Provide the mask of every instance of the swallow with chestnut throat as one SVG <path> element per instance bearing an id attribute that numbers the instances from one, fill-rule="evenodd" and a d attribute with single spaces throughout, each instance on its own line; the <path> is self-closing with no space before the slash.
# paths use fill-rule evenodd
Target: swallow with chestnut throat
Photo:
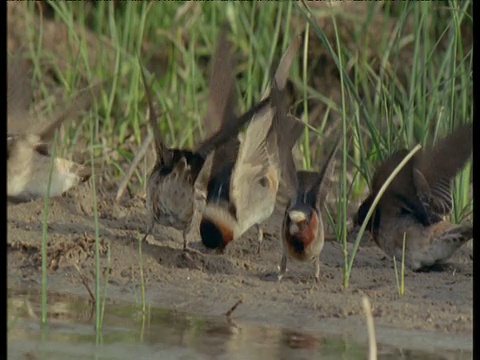
<path id="1" fill-rule="evenodd" d="M 320 254 L 324 245 L 324 227 L 322 217 L 322 210 L 328 191 L 331 187 L 331 183 L 330 179 L 332 175 L 334 167 L 336 153 L 343 138 L 340 134 L 320 172 L 310 171 L 296 171 L 293 159 L 289 159 L 285 178 L 291 188 L 295 189 L 295 194 L 290 201 L 285 211 L 282 229 L 282 255 L 279 268 L 281 268 L 277 280 L 281 280 L 285 273 L 287 268 L 287 259 L 291 258 L 298 261 L 307 262 L 313 262 L 314 266 L 314 279 L 319 282 L 320 270 Z"/>

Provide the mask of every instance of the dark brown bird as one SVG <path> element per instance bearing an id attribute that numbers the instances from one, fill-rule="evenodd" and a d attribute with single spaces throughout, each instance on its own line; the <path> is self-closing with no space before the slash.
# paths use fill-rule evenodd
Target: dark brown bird
<path id="1" fill-rule="evenodd" d="M 456 174 L 464 167 L 472 152 L 472 123 L 460 127 L 449 136 L 430 147 L 419 151 L 414 156 L 397 175 L 382 196 L 368 224 L 367 228 L 377 245 L 389 256 L 395 256 L 397 260 L 402 258 L 403 239 L 405 234 L 405 264 L 413 270 L 430 267 L 448 260 L 459 247 L 473 237 L 472 225 L 456 225 L 442 219 L 452 211 L 451 183 Z M 409 151 L 401 149 L 389 157 L 376 171 L 373 179 L 371 192 L 358 209 L 354 223 L 356 227 L 350 236 L 356 236 L 378 192 L 391 173 L 399 164 Z"/>
<path id="2" fill-rule="evenodd" d="M 292 188 L 296 189 L 296 193 L 292 198 L 287 206 L 284 217 L 282 229 L 282 254 L 278 279 L 281 280 L 286 271 L 288 257 L 301 261 L 314 263 L 314 272 L 315 280 L 319 282 L 320 268 L 320 261 L 319 257 L 324 245 L 324 227 L 322 217 L 322 208 L 328 191 L 330 187 L 330 180 L 334 167 L 336 153 L 343 137 L 341 135 L 334 146 L 320 172 L 306 171 L 295 171 L 293 159 L 289 160 L 289 168 L 285 178 Z"/>
<path id="3" fill-rule="evenodd" d="M 233 139 L 229 152 L 216 155 L 213 160 L 217 171 L 213 173 L 208 182 L 207 193 L 207 201 L 200 226 L 200 232 L 203 244 L 207 247 L 222 252 L 231 241 L 238 238 L 253 226 L 257 226 L 259 242 L 258 252 L 263 238 L 262 223 L 268 219 L 274 210 L 285 154 L 290 153 L 302 130 L 304 125 L 292 117 L 284 115 L 288 106 L 286 82 L 288 74 L 292 64 L 295 53 L 300 43 L 300 38 L 296 38 L 289 47 L 280 62 L 275 74 L 271 91 L 269 106 L 259 111 L 251 121 L 246 131 L 244 139 L 239 146 L 237 140 Z"/>
<path id="4" fill-rule="evenodd" d="M 89 106 L 94 97 L 91 90 L 85 90 L 74 99 L 71 105 L 65 107 L 54 115 L 51 120 L 42 120 L 30 114 L 29 109 L 33 96 L 31 70 L 18 54 L 10 59 L 9 57 L 7 91 L 7 193 L 8 199 L 16 202 L 29 201 L 46 196 L 50 172 L 51 176 L 50 197 L 58 196 L 78 184 L 87 180 L 92 173 L 90 168 L 66 159 L 56 157 L 52 159 L 50 152 L 50 146 L 56 130 L 65 120 L 73 118 Z"/>
<path id="5" fill-rule="evenodd" d="M 257 104 L 249 111 L 238 118 L 233 113 L 233 73 L 230 46 L 223 31 L 218 43 L 214 59 L 213 70 L 210 77 L 208 109 L 204 122 L 207 128 L 213 128 L 215 124 L 221 124 L 217 131 L 193 150 L 169 148 L 164 145 L 157 123 L 157 117 L 154 110 L 151 94 L 142 69 L 142 74 L 149 110 L 148 118 L 154 133 L 157 159 L 155 165 L 148 178 L 147 187 L 147 208 L 148 214 L 147 229 L 144 239 L 153 231 L 155 223 L 174 228 L 183 232 L 183 249 L 187 250 L 187 236 L 190 232 L 195 211 L 199 211 L 201 207 L 202 195 L 195 187 L 196 182 L 210 153 L 225 143 L 231 138 L 236 136 L 240 128 L 268 103 L 268 99 Z"/>

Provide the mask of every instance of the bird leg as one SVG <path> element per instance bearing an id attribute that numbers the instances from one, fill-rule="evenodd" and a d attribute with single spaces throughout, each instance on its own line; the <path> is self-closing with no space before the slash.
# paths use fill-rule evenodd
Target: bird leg
<path id="1" fill-rule="evenodd" d="M 151 234 L 154 228 L 155 222 L 154 218 L 152 213 L 149 213 L 147 223 L 147 229 L 145 235 L 142 240 L 144 243 L 149 235 Z"/>
<path id="2" fill-rule="evenodd" d="M 258 239 L 258 245 L 257 254 L 260 254 L 262 242 L 263 242 L 263 236 L 264 238 L 262 226 L 259 224 L 257 224 L 256 227 L 257 227 Z"/>
<path id="3" fill-rule="evenodd" d="M 315 281 L 318 282 L 319 282 L 320 278 L 320 261 L 319 257 L 316 257 L 314 261 L 314 267 L 315 273 L 314 271 Z"/>
<path id="4" fill-rule="evenodd" d="M 193 261 L 188 253 L 193 254 L 203 255 L 202 253 L 194 249 L 188 247 L 188 236 L 192 227 L 192 222 L 190 222 L 190 224 L 182 231 L 183 243 L 183 251 L 186 256 L 188 259 Z"/>
<path id="5" fill-rule="evenodd" d="M 184 229 L 182 233 L 183 239 L 183 251 L 187 251 L 188 249 L 188 237 L 187 239 L 190 230 L 190 226 L 188 226 L 188 227 Z"/>
<path id="6" fill-rule="evenodd" d="M 280 268 L 278 276 L 278 281 L 282 281 L 281 280 L 284 275 L 286 271 L 287 263 L 287 256 L 285 252 L 282 255 L 281 261 L 280 264 Z"/>

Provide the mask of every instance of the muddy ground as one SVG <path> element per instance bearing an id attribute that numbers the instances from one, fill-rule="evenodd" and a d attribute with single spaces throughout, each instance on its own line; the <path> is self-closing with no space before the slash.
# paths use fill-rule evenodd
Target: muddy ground
<path id="1" fill-rule="evenodd" d="M 125 197 L 121 204 L 115 204 L 113 193 L 99 194 L 98 206 L 101 264 L 105 276 L 109 264 L 107 297 L 112 301 L 140 302 L 140 267 L 142 263 L 146 289 L 146 298 L 149 305 L 206 315 L 222 315 L 240 298 L 243 302 L 234 313 L 236 319 L 264 323 L 311 331 L 326 331 L 349 334 L 362 338 L 367 336 L 361 298 L 365 293 L 372 301 L 374 320 L 378 330 L 379 341 L 401 341 L 401 337 L 388 335 L 395 329 L 427 331 L 425 336 L 446 338 L 441 346 L 462 347 L 471 343 L 473 307 L 473 267 L 471 242 L 458 251 L 443 271 L 414 273 L 406 271 L 406 294 L 400 298 L 397 293 L 393 264 L 376 246 L 366 244 L 360 248 L 356 259 L 349 289 L 342 288 L 342 270 L 343 258 L 341 245 L 333 241 L 327 242 L 322 255 L 321 280 L 318 284 L 313 281 L 313 267 L 309 264 L 289 262 L 289 272 L 280 283 L 275 280 L 281 253 L 279 230 L 281 215 L 276 213 L 266 226 L 266 236 L 259 255 L 255 254 L 258 244 L 255 231 L 251 230 L 233 244 L 223 256 L 203 249 L 198 232 L 192 232 L 190 246 L 200 252 L 188 259 L 183 255 L 181 234 L 174 230 L 157 225 L 154 235 L 142 244 L 142 258 L 139 257 L 139 241 L 145 228 L 146 209 L 142 197 Z M 92 189 L 89 184 L 84 184 L 70 193 L 51 200 L 48 231 L 48 289 L 90 297 L 84 282 L 94 291 L 95 235 Z M 41 285 L 41 252 L 43 199 L 34 202 L 8 205 L 8 288 L 39 289 Z M 412 345 L 416 337 L 411 337 L 405 341 Z M 110 245 L 110 265 L 107 250 Z"/>

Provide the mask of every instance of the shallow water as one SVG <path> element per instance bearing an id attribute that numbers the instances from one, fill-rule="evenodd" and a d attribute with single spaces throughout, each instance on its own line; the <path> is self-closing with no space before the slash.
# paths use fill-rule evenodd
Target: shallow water
<path id="1" fill-rule="evenodd" d="M 139 306 L 124 303 L 106 304 L 102 331 L 97 335 L 94 328 L 94 309 L 86 299 L 56 294 L 49 294 L 48 303 L 48 325 L 41 327 L 41 297 L 39 293 L 8 290 L 8 358 L 13 359 L 117 359 L 308 359 L 367 359 L 368 353 L 366 344 L 358 344 L 342 337 L 317 333 L 309 334 L 281 328 L 256 325 L 229 320 L 225 317 L 206 318 L 163 309 L 147 308 L 144 313 Z M 472 359 L 472 353 L 467 351 L 431 353 L 432 352 L 403 349 L 379 345 L 379 359 Z"/>

